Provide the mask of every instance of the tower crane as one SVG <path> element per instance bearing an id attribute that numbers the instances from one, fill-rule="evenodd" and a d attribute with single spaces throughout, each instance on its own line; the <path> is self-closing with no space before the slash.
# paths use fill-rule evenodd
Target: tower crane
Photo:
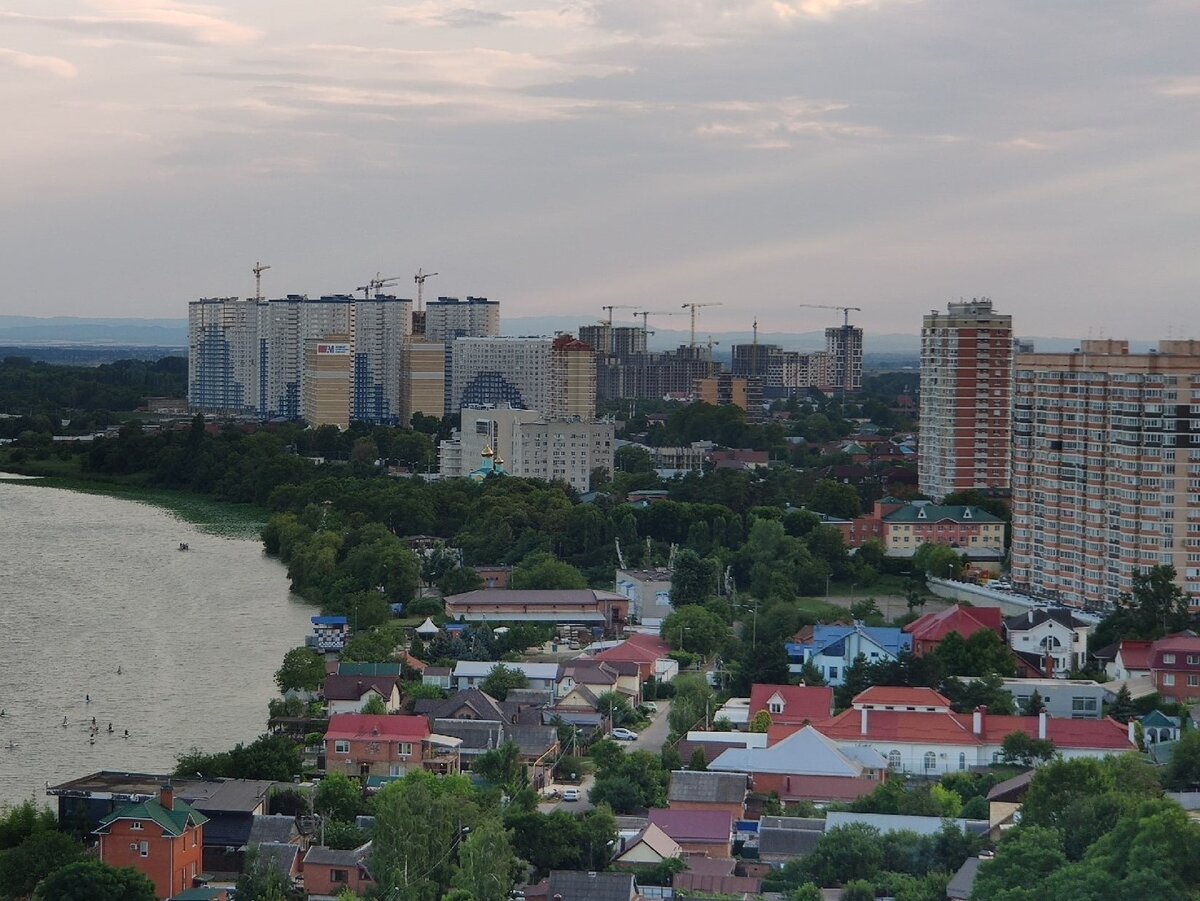
<path id="1" fill-rule="evenodd" d="M 849 328 L 848 315 L 851 310 L 861 312 L 863 309 L 855 306 L 843 306 L 800 303 L 802 304 L 795 304 L 796 307 L 807 308 L 814 308 L 836 310 L 842 311 L 844 315 L 844 321 L 843 328 Z"/>
<path id="2" fill-rule="evenodd" d="M 611 329 L 613 321 L 613 310 L 618 309 L 634 309 L 633 305 L 602 305 L 601 309 L 608 311 L 607 324 Z"/>
<path id="3" fill-rule="evenodd" d="M 396 277 L 381 278 L 377 271 L 375 278 L 369 280 L 366 286 L 360 286 L 355 290 L 360 290 L 364 292 L 364 299 L 368 299 L 373 296 L 378 297 L 380 290 L 385 287 L 389 287 L 398 283 L 400 279 Z"/>
<path id="4" fill-rule="evenodd" d="M 273 267 L 269 265 L 265 265 L 258 261 L 252 269 L 256 281 L 256 301 L 262 302 L 261 285 L 261 276 L 262 272 Z"/>
<path id="5" fill-rule="evenodd" d="M 637 311 L 632 314 L 635 318 L 639 316 L 643 317 L 643 332 L 648 334 L 648 325 L 647 320 L 649 315 L 662 316 L 682 315 L 682 313 L 674 311 Z"/>
<path id="6" fill-rule="evenodd" d="M 414 281 L 417 286 L 417 311 L 423 310 L 423 288 L 426 279 L 440 274 L 436 272 L 424 273 L 420 267 L 414 277 Z"/>
<path id="7" fill-rule="evenodd" d="M 841 369 L 841 388 L 844 401 L 845 394 L 853 390 L 853 374 L 850 356 L 850 340 L 849 311 L 862 311 L 862 307 L 848 306 L 813 304 L 801 304 L 794 305 L 803 308 L 811 308 L 837 310 L 843 311 L 844 320 L 842 328 L 842 349 L 841 354 L 843 358 L 840 363 L 835 359 L 835 365 Z"/>
<path id="8" fill-rule="evenodd" d="M 691 316 L 690 341 L 690 347 L 694 348 L 696 346 L 695 333 L 695 328 L 696 308 L 723 305 L 722 302 L 708 302 L 704 303 L 685 303 L 680 306 L 684 309 L 690 308 Z"/>

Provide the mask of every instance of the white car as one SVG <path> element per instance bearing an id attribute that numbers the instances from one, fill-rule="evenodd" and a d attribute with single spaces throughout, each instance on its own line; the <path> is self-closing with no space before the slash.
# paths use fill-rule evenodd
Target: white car
<path id="1" fill-rule="evenodd" d="M 613 729 L 611 733 L 611 737 L 616 740 L 623 741 L 635 741 L 638 737 L 638 733 L 625 728 L 618 727 Z"/>
<path id="2" fill-rule="evenodd" d="M 651 713 L 653 714 L 658 712 L 658 707 L 656 703 L 652 701 L 646 701 L 641 706 Z"/>
<path id="3" fill-rule="evenodd" d="M 573 788 L 563 790 L 562 797 L 563 802 L 578 802 L 581 797 L 581 793 L 579 789 Z"/>

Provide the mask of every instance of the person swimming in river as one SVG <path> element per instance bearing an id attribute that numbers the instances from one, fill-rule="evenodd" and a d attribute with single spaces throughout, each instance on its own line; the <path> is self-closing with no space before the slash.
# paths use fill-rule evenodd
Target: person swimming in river
<path id="1" fill-rule="evenodd" d="M 123 738 L 130 738 L 128 729 L 125 729 L 123 734 Z"/>
<path id="2" fill-rule="evenodd" d="M 107 731 L 109 734 L 113 734 L 114 730 L 112 723 L 110 722 L 107 727 Z"/>
<path id="3" fill-rule="evenodd" d="M 85 703 L 90 704 L 91 702 L 90 698 L 90 694 L 86 694 L 85 697 Z"/>
<path id="4" fill-rule="evenodd" d="M 68 724 L 68 720 L 67 716 L 64 716 L 63 719 L 61 726 L 66 727 Z"/>
<path id="5" fill-rule="evenodd" d="M 122 667 L 119 665 L 116 671 L 117 676 L 118 675 L 122 675 Z"/>

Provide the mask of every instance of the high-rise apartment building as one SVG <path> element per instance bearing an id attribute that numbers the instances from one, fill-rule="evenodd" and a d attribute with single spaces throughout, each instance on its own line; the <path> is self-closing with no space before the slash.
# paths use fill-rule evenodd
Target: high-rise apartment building
<path id="1" fill-rule="evenodd" d="M 735 405 L 746 412 L 748 420 L 755 421 L 762 418 L 764 412 L 762 406 L 763 387 L 761 378 L 755 377 L 740 377 L 725 373 L 720 373 L 710 377 L 697 379 L 694 384 L 694 395 L 698 401 L 715 406 Z"/>
<path id="2" fill-rule="evenodd" d="M 596 413 L 597 381 L 597 360 L 592 345 L 564 334 L 553 341 L 551 352 L 551 394 L 548 415 L 555 419 L 567 419 L 576 418 L 587 421 L 594 420 Z"/>
<path id="3" fill-rule="evenodd" d="M 1019 353 L 1014 362 L 1012 578 L 1017 584 L 1054 595 L 1072 605 L 1091 607 L 1109 604 L 1131 589 L 1134 572 L 1162 564 L 1175 566 L 1181 586 L 1194 597 L 1200 595 L 1200 412 L 1200 341 L 1165 340 L 1151 353 L 1131 354 L 1126 340 L 1085 340 L 1075 353 Z"/>
<path id="4" fill-rule="evenodd" d="M 949 494 L 969 490 L 1007 490 L 1010 486 L 1011 444 L 1011 390 L 1014 349 L 1011 316 L 994 312 L 991 300 L 984 298 L 949 304 L 946 314 L 934 310 L 922 319 L 921 356 L 920 439 L 918 464 L 920 492 L 939 500 Z"/>
<path id="5" fill-rule="evenodd" d="M 239 414 L 257 410 L 260 389 L 259 380 L 259 354 L 256 301 L 233 298 L 208 298 L 189 302 L 189 405 L 192 409 Z"/>
<path id="6" fill-rule="evenodd" d="M 405 344 L 402 352 L 401 401 L 400 424 L 409 426 L 415 413 L 441 418 L 444 412 L 445 396 L 445 345 L 413 338 Z"/>
<path id="7" fill-rule="evenodd" d="M 861 390 L 863 353 L 863 330 L 858 327 L 845 325 L 840 327 L 830 327 L 825 330 L 827 352 L 830 356 L 832 367 L 832 387 L 841 392 L 856 392 Z"/>
<path id="8" fill-rule="evenodd" d="M 323 338 L 306 339 L 303 394 L 304 420 L 312 426 L 333 425 L 341 429 L 348 429 L 351 419 L 351 398 L 353 379 L 353 350 L 349 335 L 333 335 Z"/>
<path id="9" fill-rule="evenodd" d="M 645 355 L 648 351 L 647 344 L 647 332 L 641 327 L 617 326 L 612 329 L 612 354 L 622 361 L 626 361 L 637 356 Z"/>
<path id="10" fill-rule="evenodd" d="M 612 473 L 614 453 L 614 425 L 612 421 L 567 420 L 548 417 L 535 410 L 516 409 L 502 404 L 486 408 L 464 407 L 461 412 L 461 426 L 439 447 L 439 472 L 444 478 L 482 476 L 495 472 L 523 477 L 565 482 L 580 491 L 588 491 L 592 472 L 598 468 Z"/>
<path id="11" fill-rule="evenodd" d="M 508 404 L 515 408 L 548 412 L 551 405 L 551 361 L 553 338 L 463 337 L 452 341 L 447 348 L 451 363 L 447 377 L 449 385 L 445 415 L 456 415 L 462 407 Z"/>
<path id="12" fill-rule="evenodd" d="M 500 335 L 500 319 L 499 302 L 480 297 L 468 297 L 464 300 L 452 297 L 440 297 L 435 301 L 430 301 L 426 304 L 424 330 L 426 340 L 433 342 L 446 342 L 458 337 L 490 337 Z"/>
<path id="13" fill-rule="evenodd" d="M 304 356 L 305 324 L 303 317 L 304 307 L 307 298 L 301 295 L 289 295 L 283 298 L 260 301 L 257 305 L 257 329 L 259 349 L 259 390 L 256 410 L 265 418 L 300 419 L 302 414 L 302 377 Z M 347 320 L 340 328 L 330 329 L 331 333 L 346 333 L 349 324 Z"/>
<path id="14" fill-rule="evenodd" d="M 581 325 L 579 329 L 579 339 L 592 347 L 597 355 L 605 358 L 613 353 L 613 329 L 609 324 L 604 322 L 592 325 Z"/>
<path id="15" fill-rule="evenodd" d="M 770 344 L 737 344 L 732 347 L 732 375 L 744 378 L 757 378 L 761 380 L 765 396 L 774 397 L 813 387 L 828 390 L 832 387 L 830 357 L 826 351 L 804 353 L 784 350 L 781 346 Z"/>
<path id="16" fill-rule="evenodd" d="M 402 406 L 402 363 L 404 346 L 411 332 L 412 301 L 391 296 L 378 295 L 372 298 L 357 299 L 353 302 L 352 337 L 354 352 L 354 370 L 352 404 L 352 420 L 394 426 L 400 422 Z"/>

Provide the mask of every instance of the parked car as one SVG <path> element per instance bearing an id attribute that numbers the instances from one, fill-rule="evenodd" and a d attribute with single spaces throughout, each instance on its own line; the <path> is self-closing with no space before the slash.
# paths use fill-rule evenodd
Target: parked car
<path id="1" fill-rule="evenodd" d="M 562 800 L 565 802 L 578 802 L 581 797 L 581 793 L 579 789 L 575 788 L 564 789 L 562 796 Z"/>
<path id="2" fill-rule="evenodd" d="M 1004 591 L 1009 591 L 1013 590 L 1013 586 L 1009 581 L 1001 579 L 997 579 L 988 582 L 987 587 L 997 590 Z"/>
<path id="3" fill-rule="evenodd" d="M 645 709 L 648 713 L 654 714 L 658 712 L 658 707 L 656 703 L 652 701 L 647 701 L 640 706 Z"/>
<path id="4" fill-rule="evenodd" d="M 638 738 L 638 733 L 622 727 L 612 729 L 611 736 L 614 740 L 624 741 L 634 741 Z"/>

